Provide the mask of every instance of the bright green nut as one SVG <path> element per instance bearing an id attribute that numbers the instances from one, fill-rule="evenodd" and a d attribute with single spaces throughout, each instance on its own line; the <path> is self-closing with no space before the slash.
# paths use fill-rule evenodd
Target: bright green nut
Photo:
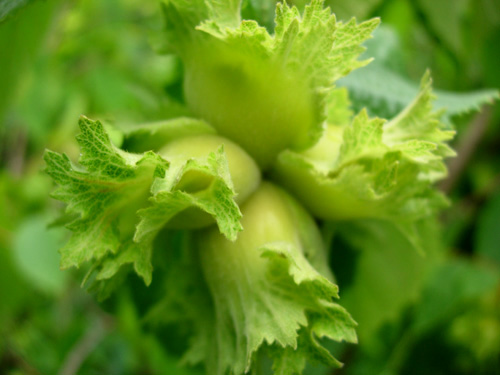
<path id="1" fill-rule="evenodd" d="M 201 136 L 186 137 L 167 144 L 160 152 L 161 155 L 171 162 L 182 162 L 190 158 L 205 157 L 211 152 L 215 152 L 222 145 L 227 157 L 229 170 L 236 194 L 235 201 L 239 204 L 243 203 L 255 190 L 261 181 L 261 176 L 259 168 L 250 156 L 240 147 L 229 139 L 215 135 L 199 135 Z M 209 176 L 199 173 L 195 174 L 189 174 L 185 176 L 178 187 L 183 189 L 200 190 L 207 185 Z"/>
<path id="2" fill-rule="evenodd" d="M 259 168 L 252 158 L 239 146 L 226 138 L 215 135 L 201 135 L 181 138 L 166 145 L 159 153 L 174 166 L 183 164 L 188 160 L 194 158 L 203 158 L 223 146 L 227 160 L 230 177 L 236 195 L 234 199 L 237 204 L 242 204 L 257 188 L 261 181 L 261 174 Z M 204 227 L 214 223 L 213 217 L 207 213 L 193 207 L 185 210 L 172 219 L 168 224 L 169 228 L 184 229 L 192 229 Z M 184 174 L 176 185 L 176 189 L 193 194 L 203 194 L 204 190 L 209 188 L 214 177 L 201 171 L 191 170 Z"/>
<path id="3" fill-rule="evenodd" d="M 217 132 L 241 145 L 256 161 L 263 170 L 267 169 L 274 161 L 278 153 L 287 148 L 298 149 L 305 147 L 311 136 L 311 130 L 317 122 L 314 100 L 306 83 L 296 76 L 288 76 L 278 64 L 269 63 L 265 64 L 258 58 L 221 48 L 212 52 L 200 53 L 203 59 L 194 59 L 187 62 L 184 84 L 186 101 L 193 112 L 216 128 Z"/>
<path id="4" fill-rule="evenodd" d="M 315 217 L 326 220 L 345 220 L 375 216 L 378 208 L 376 203 L 369 200 L 362 200 L 353 192 L 338 184 L 335 179 L 330 173 L 338 158 L 343 140 L 343 127 L 329 125 L 321 138 L 316 145 L 301 153 L 299 158 L 295 153 L 286 151 L 279 155 L 271 174 L 273 179 L 283 186 L 287 186 L 287 190 L 296 196 L 301 202 Z"/>
<path id="5" fill-rule="evenodd" d="M 328 264 L 322 238 L 314 220 L 300 204 L 283 190 L 268 182 L 263 182 L 256 191 L 241 207 L 243 230 L 235 241 L 229 241 L 213 227 L 197 234 L 198 247 L 201 270 L 212 297 L 215 310 L 213 324 L 213 337 L 208 338 L 213 346 L 220 345 L 225 354 L 221 356 L 219 368 L 233 367 L 233 374 L 247 373 L 259 351 L 267 352 L 265 341 L 273 345 L 273 353 L 292 349 L 305 337 L 315 333 L 315 317 L 324 314 L 325 309 L 336 308 L 330 300 L 337 295 L 338 288 L 327 278 L 331 275 L 322 272 Z M 298 330 L 311 323 L 311 331 Z M 211 374 L 230 373 L 226 371 L 206 371 Z M 315 265 L 321 262 L 324 266 L 318 270 Z M 351 330 L 351 341 L 355 340 L 354 331 Z M 279 372 L 286 375 L 293 372 Z M 351 320 L 346 314 L 345 319 Z"/>
<path id="6" fill-rule="evenodd" d="M 243 231 L 239 236 L 237 241 L 231 243 L 222 238 L 225 246 L 234 247 L 235 253 L 247 254 L 252 260 L 248 266 L 259 262 L 260 255 L 257 249 L 267 243 L 278 241 L 288 242 L 300 248 L 300 240 L 287 199 L 288 197 L 282 190 L 271 184 L 266 182 L 260 187 L 242 208 L 243 217 L 242 220 Z"/>
<path id="7" fill-rule="evenodd" d="M 377 212 L 377 208 L 376 204 L 368 200 L 360 200 L 358 196 L 347 190 L 342 186 L 338 186 L 335 181 L 327 175 L 317 175 L 308 167 L 298 163 L 291 163 L 281 157 L 277 164 L 273 174 L 274 179 L 283 185 L 287 187 L 290 192 L 294 194 L 315 217 L 325 220 L 346 220 L 369 217 L 376 217 Z"/>
<path id="8" fill-rule="evenodd" d="M 204 248 L 202 252 L 215 252 L 226 254 L 217 258 L 226 260 L 228 265 L 234 260 L 234 267 L 241 267 L 242 274 L 251 267 L 256 272 L 264 272 L 265 261 L 261 256 L 261 247 L 267 244 L 276 243 L 287 243 L 302 252 L 313 266 L 319 265 L 318 269 L 324 276 L 331 278 L 330 272 L 326 266 L 326 253 L 321 235 L 314 220 L 306 210 L 292 197 L 282 189 L 269 182 L 263 182 L 241 208 L 243 216 L 241 222 L 244 229 L 239 235 L 237 240 L 233 242 L 229 241 L 215 229 L 208 231 L 203 238 Z"/>

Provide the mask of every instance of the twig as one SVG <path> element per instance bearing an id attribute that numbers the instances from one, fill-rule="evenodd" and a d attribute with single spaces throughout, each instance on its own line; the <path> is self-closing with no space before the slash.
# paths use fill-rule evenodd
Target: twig
<path id="1" fill-rule="evenodd" d="M 103 316 L 96 320 L 77 343 L 71 349 L 65 359 L 57 375 L 76 375 L 82 364 L 91 352 L 94 350 L 110 329 L 112 325 L 112 321 L 106 316 Z"/>
<path id="2" fill-rule="evenodd" d="M 491 117 L 491 107 L 485 106 L 478 115 L 477 114 L 471 123 L 466 132 L 462 137 L 456 148 L 458 156 L 449 162 L 449 174 L 447 178 L 440 183 L 439 187 L 443 192 L 448 193 L 453 189 L 473 155 L 485 133 Z"/>
<path id="3" fill-rule="evenodd" d="M 9 133 L 9 130 L 4 128 L 0 132 L 0 166 L 4 166 L 8 170 L 16 177 L 21 177 L 25 166 L 25 155 L 28 144 L 28 136 L 25 130 L 21 128 L 15 129 Z"/>

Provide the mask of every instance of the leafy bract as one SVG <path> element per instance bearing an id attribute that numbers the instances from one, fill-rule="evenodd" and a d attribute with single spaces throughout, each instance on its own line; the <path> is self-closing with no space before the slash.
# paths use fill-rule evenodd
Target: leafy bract
<path id="1" fill-rule="evenodd" d="M 268 58 L 270 62 L 278 60 L 282 68 L 289 69 L 291 73 L 301 73 L 302 77 L 309 81 L 312 89 L 317 90 L 330 87 L 333 82 L 346 75 L 351 71 L 367 64 L 371 60 L 357 61 L 358 57 L 365 49 L 361 46 L 362 42 L 369 38 L 380 20 L 375 19 L 359 24 L 353 19 L 346 23 L 336 20 L 335 15 L 331 13 L 329 8 L 324 8 L 324 0 L 314 0 L 305 8 L 304 15 L 300 14 L 298 8 L 281 3 L 277 3 L 276 12 L 274 35 L 270 35 L 267 30 L 251 20 L 243 20 L 237 28 L 232 28 L 211 19 L 201 24 L 197 29 L 205 32 L 226 42 L 236 48 Z"/>
<path id="2" fill-rule="evenodd" d="M 86 278 L 92 280 L 101 297 L 106 297 L 118 278 L 112 279 L 115 275 L 127 273 L 123 266 L 132 264 L 137 274 L 143 278 L 146 284 L 151 283 L 152 271 L 151 261 L 153 241 L 157 233 L 173 218 L 195 208 L 203 219 L 200 225 L 211 225 L 211 214 L 224 234 L 233 240 L 241 228 L 239 221 L 241 214 L 233 199 L 235 195 L 224 152 L 222 148 L 203 157 L 176 160 L 171 166 L 164 158 L 151 151 L 139 155 L 126 152 L 113 146 L 101 122 L 82 117 L 80 121 L 81 134 L 77 138 L 82 153 L 78 165 L 72 163 L 66 155 L 47 151 L 45 157 L 47 172 L 59 186 L 53 193 L 53 197 L 67 204 L 67 214 L 74 218 L 67 226 L 73 233 L 69 241 L 61 250 L 61 268 L 79 267 L 86 262 L 92 262 L 92 266 Z"/>
<path id="3" fill-rule="evenodd" d="M 328 9 L 323 9 L 323 1 L 313 0 L 301 16 L 297 8 L 282 4 L 277 4 L 274 35 L 270 35 L 267 30 L 251 20 L 240 21 L 233 11 L 234 3 L 227 1 L 200 3 L 198 11 L 193 3 L 187 4 L 183 1 L 170 0 L 165 2 L 165 15 L 167 23 L 167 32 L 183 36 L 175 38 L 169 37 L 174 49 L 182 57 L 185 67 L 184 85 L 187 104 L 194 113 L 210 122 L 220 134 L 235 141 L 254 157 L 261 167 L 268 168 L 279 152 L 287 148 L 302 149 L 314 144 L 321 135 L 325 116 L 324 105 L 325 96 L 336 80 L 358 67 L 365 65 L 368 60 L 358 62 L 357 58 L 363 50 L 361 43 L 371 35 L 379 20 L 373 20 L 358 24 L 353 20 L 347 23 L 338 22 Z M 227 9 L 214 11 L 215 5 L 222 8 L 227 2 Z"/>
<path id="4" fill-rule="evenodd" d="M 423 77 L 419 95 L 395 118 L 389 122 L 376 118 L 370 119 L 365 111 L 361 111 L 352 121 L 350 125 L 329 125 L 323 139 L 311 149 L 301 153 L 287 150 L 280 155 L 274 170 L 275 178 L 291 189 L 316 216 L 329 220 L 343 220 L 361 218 L 380 218 L 394 221 L 412 240 L 418 241 L 412 227 L 412 222 L 430 214 L 445 203 L 443 196 L 432 188 L 432 183 L 446 175 L 443 158 L 452 156 L 453 152 L 445 142 L 452 138 L 454 132 L 446 130 L 439 121 L 440 113 L 432 110 L 432 97 L 429 75 Z M 337 98 L 337 103 L 343 103 Z"/>
<path id="5" fill-rule="evenodd" d="M 140 242 L 146 239 L 150 239 L 179 213 L 185 214 L 187 209 L 196 208 L 195 212 L 189 212 L 186 218 L 182 219 L 180 225 L 188 225 L 194 227 L 205 226 L 205 220 L 211 220 L 210 216 L 214 217 L 221 232 L 231 240 L 235 240 L 238 232 L 243 229 L 239 221 L 241 214 L 238 206 L 233 199 L 235 194 L 222 146 L 216 153 L 210 153 L 206 159 L 191 159 L 173 168 L 164 180 L 157 180 L 152 189 L 151 206 L 140 211 L 141 221 L 138 226 L 135 235 L 135 240 Z"/>
<path id="6" fill-rule="evenodd" d="M 164 273 L 166 280 L 165 296 L 149 314 L 147 322 L 172 325 L 181 330 L 191 332 L 192 336 L 184 361 L 190 363 L 202 363 L 209 374 L 241 374 L 253 371 L 260 366 L 262 357 L 272 358 L 274 374 L 301 374 L 307 360 L 338 366 L 339 362 L 320 345 L 319 339 L 324 337 L 355 342 L 354 323 L 346 311 L 330 299 L 337 297 L 337 287 L 331 281 L 323 242 L 315 222 L 293 198 L 269 183 L 264 183 L 242 207 L 244 230 L 235 242 L 228 241 L 211 229 L 203 233 L 170 232 L 166 244 L 173 249 L 166 254 L 167 264 Z M 324 273 L 314 269 L 317 264 L 326 269 Z"/>
<path id="7" fill-rule="evenodd" d="M 164 177 L 168 163 L 159 156 L 151 152 L 140 155 L 123 152 L 115 147 L 111 142 L 101 123 L 82 117 L 79 122 L 81 133 L 77 138 L 81 149 L 80 165 L 73 164 L 66 155 L 47 151 L 45 157 L 47 172 L 59 186 L 53 193 L 53 197 L 67 203 L 67 212 L 80 215 L 67 226 L 74 233 L 66 246 L 61 251 L 61 264 L 63 268 L 78 266 L 87 261 L 101 259 L 109 253 L 115 254 L 120 250 L 123 237 L 127 231 L 133 233 L 135 223 L 130 214 L 134 215 L 133 205 L 145 203 L 154 177 Z"/>
<path id="8" fill-rule="evenodd" d="M 443 111 L 433 111 L 432 101 L 435 97 L 431 94 L 431 80 L 428 71 L 422 79 L 420 91 L 415 99 L 397 116 L 386 124 L 384 128 L 383 142 L 393 149 L 399 150 L 405 158 L 420 164 L 420 173 L 419 178 L 433 182 L 446 176 L 446 167 L 443 161 L 444 158 L 454 156 L 455 152 L 445 143 L 453 138 L 454 131 L 446 130 L 444 125 L 439 120 Z"/>
<path id="9" fill-rule="evenodd" d="M 263 183 L 257 192 L 242 206 L 244 230 L 235 242 L 230 242 L 211 229 L 200 238 L 200 264 L 213 300 L 213 316 L 197 345 L 191 348 L 186 358 L 194 362 L 204 360 L 209 374 L 241 374 L 249 372 L 259 353 L 273 358 L 275 374 L 301 374 L 307 358 L 333 366 L 340 366 L 339 362 L 317 341 L 323 337 L 339 341 L 355 342 L 354 322 L 343 308 L 333 302 L 331 298 L 338 298 L 337 287 L 309 264 L 308 255 L 325 251 L 321 241 L 311 241 L 310 236 L 321 238 L 312 218 L 291 197 L 269 183 Z M 309 238 L 301 236 L 297 224 L 306 224 Z M 310 246 L 320 246 L 315 249 Z"/>
<path id="10" fill-rule="evenodd" d="M 205 158 L 207 154 L 219 149 L 223 148 L 227 164 L 224 159 L 219 159 L 220 166 L 215 166 L 211 167 L 214 171 L 218 170 L 221 177 L 225 178 L 226 184 L 231 185 L 236 194 L 235 201 L 239 204 L 243 203 L 255 190 L 261 181 L 261 173 L 259 168 L 254 161 L 240 146 L 226 138 L 210 134 L 205 134 L 187 137 L 183 137 L 169 143 L 160 150 L 161 155 L 165 156 L 173 164 L 177 165 L 185 163 L 186 158 Z M 208 185 L 207 176 L 208 171 L 200 170 L 196 173 L 194 170 L 187 173 L 188 176 L 184 177 L 184 181 L 180 181 L 183 186 L 191 191 L 198 190 L 204 185 Z"/>

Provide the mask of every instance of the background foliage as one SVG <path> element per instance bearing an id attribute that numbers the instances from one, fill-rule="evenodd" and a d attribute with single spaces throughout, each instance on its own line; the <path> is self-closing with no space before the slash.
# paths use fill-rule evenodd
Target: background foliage
<path id="1" fill-rule="evenodd" d="M 181 67 L 177 59 L 156 53 L 162 48 L 157 41 L 162 25 L 158 2 L 133 0 L 86 1 L 34 0 L 0 1 L 0 251 L 0 370 L 1 374 L 138 374 L 197 374 L 196 370 L 178 366 L 177 358 L 185 346 L 174 328 L 160 330 L 143 314 L 154 298 L 164 292 L 163 285 L 150 287 L 147 294 L 139 279 L 130 278 L 117 295 L 101 305 L 77 283 L 84 271 L 59 271 L 59 249 L 69 234 L 53 223 L 61 207 L 48 197 L 53 184 L 43 172 L 42 153 L 46 147 L 78 157 L 74 138 L 80 113 L 124 126 L 182 115 Z M 447 121 L 459 131 L 454 144 L 459 156 L 449 161 L 450 175 L 440 186 L 450 197 L 452 204 L 439 219 L 439 223 L 425 222 L 419 228 L 426 241 L 426 255 L 417 254 L 405 238 L 388 226 L 384 231 L 369 221 L 327 228 L 331 234 L 331 265 L 339 282 L 342 303 L 359 323 L 359 344 L 333 347 L 346 365 L 334 374 L 500 374 L 500 231 L 500 106 L 481 106 L 492 93 L 484 88 L 500 89 L 500 2 L 493 0 L 367 0 L 363 1 L 331 0 L 327 2 L 340 19 L 381 17 L 383 24 L 368 44 L 367 56 L 374 56 L 376 61 L 339 82 L 350 90 L 355 110 L 366 106 L 371 114 L 390 118 L 416 95 L 419 79 L 427 68 L 431 70 L 438 97 L 435 106 L 449 109 Z M 267 0 L 246 0 L 243 11 L 271 29 L 274 4 Z M 332 374 L 330 368 L 308 368 L 308 374 Z M 463 108 L 481 108 L 481 112 L 456 115 Z M 303 7 L 304 0 L 292 2 Z"/>

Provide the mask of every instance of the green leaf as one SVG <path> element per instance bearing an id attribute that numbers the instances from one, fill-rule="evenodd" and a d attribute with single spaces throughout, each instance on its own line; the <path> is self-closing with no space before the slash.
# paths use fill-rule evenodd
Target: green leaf
<path id="1" fill-rule="evenodd" d="M 357 112 L 366 107 L 370 114 L 390 119 L 397 115 L 417 94 L 419 90 L 417 83 L 402 75 L 398 68 L 398 62 L 401 58 L 402 45 L 393 29 L 387 26 L 382 26 L 375 31 L 374 38 L 366 42 L 367 50 L 363 56 L 369 56 L 374 58 L 373 63 L 339 80 L 338 84 L 348 89 L 352 102 L 353 107 Z M 433 90 L 437 97 L 434 102 L 434 107 L 438 110 L 446 110 L 442 115 L 445 122 L 449 123 L 452 117 L 473 111 L 477 111 L 485 104 L 491 104 L 493 100 L 498 99 L 499 95 L 498 90 L 486 89 L 466 92 L 453 92 L 441 90 Z"/>
<path id="2" fill-rule="evenodd" d="M 202 21 L 208 17 L 207 1 L 201 0 L 196 0 L 192 1 L 186 0 L 165 0 L 161 2 L 163 14 L 165 20 L 166 46 L 165 52 L 174 52 L 178 54 L 183 53 L 184 43 L 188 42 L 195 27 Z"/>
<path id="3" fill-rule="evenodd" d="M 314 236 L 321 237 L 312 219 L 294 200 L 281 190 L 269 184 L 263 184 L 242 208 L 244 230 L 235 242 L 228 241 L 214 230 L 204 233 L 199 240 L 200 265 L 212 296 L 215 311 L 202 340 L 188 352 L 187 359 L 193 362 L 204 360 L 208 374 L 242 374 L 249 371 L 259 350 L 264 350 L 274 361 L 277 373 L 300 374 L 307 358 L 336 367 L 341 364 L 318 343 L 318 339 L 324 337 L 339 341 L 356 342 L 354 322 L 343 308 L 333 302 L 331 298 L 338 298 L 337 287 L 312 267 L 306 254 L 324 251 L 321 241 L 315 243 L 320 249 L 307 249 L 312 243 L 297 236 L 297 226 L 301 221 L 296 215 L 306 216 Z"/>
<path id="4" fill-rule="evenodd" d="M 349 19 L 354 16 L 359 19 L 365 19 L 373 14 L 373 10 L 377 8 L 383 0 L 367 0 L 356 2 L 348 0 L 326 0 L 326 4 L 332 7 L 340 19 Z M 302 0 L 303 2 L 306 0 Z"/>
<path id="5" fill-rule="evenodd" d="M 368 66 L 360 69 L 339 81 L 339 85 L 347 88 L 352 99 L 354 110 L 360 110 L 366 107 L 370 114 L 387 118 L 391 118 L 395 116 L 414 98 L 418 91 L 418 85 L 394 71 L 380 64 L 373 63 Z M 451 117 L 478 110 L 485 104 L 491 104 L 494 100 L 499 98 L 499 92 L 490 88 L 462 93 L 439 90 L 434 90 L 436 98 L 434 105 L 436 109 L 447 110 L 443 113 L 445 121 L 449 122 Z"/>
<path id="6" fill-rule="evenodd" d="M 426 22 L 430 24 L 426 26 L 432 30 L 439 36 L 439 42 L 452 50 L 458 56 L 468 53 L 464 49 L 463 37 L 464 21 L 467 17 L 470 0 L 444 0 L 437 2 L 430 0 L 417 0 L 420 6 L 420 10 L 423 14 Z"/>
<path id="7" fill-rule="evenodd" d="M 435 106 L 439 109 L 445 109 L 447 118 L 448 117 L 476 111 L 480 111 L 482 106 L 487 104 L 491 105 L 494 101 L 499 99 L 500 97 L 499 91 L 494 89 L 484 89 L 465 92 L 452 92 L 441 90 L 435 90 L 436 97 Z"/>
<path id="8" fill-rule="evenodd" d="M 14 262 L 12 251 L 8 249 L 2 244 L 0 247 L 0 284 L 2 287 L 0 290 L 0 299 L 2 303 L 0 306 L 0 318 L 5 322 L 7 322 L 9 318 L 15 316 L 20 307 L 25 306 L 26 301 L 31 301 L 32 297 L 32 290 L 29 283 L 26 282 L 18 268 Z M 5 324 L 3 328 L 5 329 L 8 324 Z"/>
<path id="9" fill-rule="evenodd" d="M 44 292 L 57 295 L 62 292 L 65 285 L 66 274 L 60 272 L 59 267 L 59 261 L 57 251 L 64 241 L 64 231 L 60 228 L 47 229 L 47 218 L 43 216 L 33 216 L 26 219 L 20 226 L 15 234 L 13 246 L 13 256 L 19 269 L 26 280 L 30 281 L 33 287 Z"/>
<path id="10" fill-rule="evenodd" d="M 35 64 L 37 54 L 44 40 L 58 5 L 58 1 L 10 0 L 2 0 L 0 4 L 0 44 L 3 50 L 9 53 L 3 53 L 0 63 L 0 105 L 0 120 L 4 128 L 6 112 L 17 97 L 21 89 L 20 81 L 28 75 L 27 70 L 32 71 Z"/>
<path id="11" fill-rule="evenodd" d="M 274 20 L 276 4 L 276 1 L 272 0 L 250 0 L 242 2 L 242 19 L 252 19 L 257 21 L 262 26 L 266 27 L 266 29 L 271 31 L 274 27 Z"/>
<path id="12" fill-rule="evenodd" d="M 477 300 L 480 296 L 498 286 L 499 275 L 495 272 L 479 265 L 475 265 L 460 259 L 455 259 L 447 262 L 434 269 L 427 282 L 423 291 L 421 299 L 416 307 L 414 321 L 412 329 L 418 334 L 425 334 L 440 324 L 444 323 L 460 310 L 463 305 Z"/>
<path id="13" fill-rule="evenodd" d="M 436 222 L 432 219 L 417 223 L 417 234 L 425 239 L 425 256 L 413 250 L 413 244 L 391 223 L 379 220 L 361 220 L 331 225 L 335 226 L 335 235 L 332 247 L 333 270 L 338 277 L 342 290 L 341 304 L 350 312 L 359 325 L 357 330 L 360 341 L 364 343 L 364 350 L 373 350 L 383 345 L 376 334 L 383 325 L 398 321 L 403 310 L 417 301 L 428 270 L 436 263 L 436 259 L 441 251 Z M 348 265 L 349 252 L 355 260 L 353 265 Z"/>

